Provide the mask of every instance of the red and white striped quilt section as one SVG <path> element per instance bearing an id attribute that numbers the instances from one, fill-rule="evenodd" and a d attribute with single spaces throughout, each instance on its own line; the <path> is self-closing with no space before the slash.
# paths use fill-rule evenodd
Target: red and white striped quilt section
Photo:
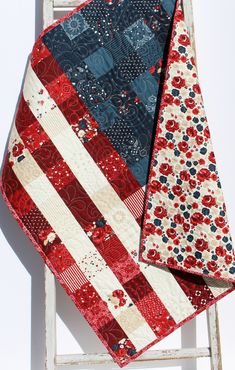
<path id="1" fill-rule="evenodd" d="M 73 131 L 66 117 L 35 74 L 31 64 L 29 64 L 18 114 L 12 130 L 9 145 L 10 156 L 6 160 L 2 179 L 1 190 L 15 217 L 75 304 L 95 331 L 117 363 L 122 367 L 138 356 L 144 351 L 233 289 L 232 283 L 209 279 L 144 263 L 138 260 L 138 251 L 141 229 L 136 219 L 141 213 L 139 209 L 131 207 L 132 199 L 122 201 L 94 160 Z M 32 149 L 32 144 L 22 128 L 21 114 L 27 110 L 28 118 L 32 119 L 31 130 L 37 132 L 38 141 L 44 141 L 44 156 L 40 155 L 40 149 Z M 38 102 L 42 89 L 44 93 L 44 102 L 42 106 Z M 47 150 L 54 163 L 45 161 Z M 139 189 L 136 195 L 137 199 L 142 196 Z M 25 157 L 19 161 L 15 160 L 21 156 Z"/>

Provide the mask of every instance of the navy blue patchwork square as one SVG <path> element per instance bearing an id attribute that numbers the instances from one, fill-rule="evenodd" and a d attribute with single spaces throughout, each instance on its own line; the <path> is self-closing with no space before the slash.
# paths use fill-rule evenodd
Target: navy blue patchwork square
<path id="1" fill-rule="evenodd" d="M 82 65 L 83 60 L 99 48 L 98 41 L 96 34 L 89 28 L 88 28 L 71 40 L 69 38 L 62 25 L 58 25 L 50 31 L 46 33 L 43 37 L 43 41 L 47 47 L 51 52 L 57 62 L 66 73 L 72 67 Z"/>
<path id="2" fill-rule="evenodd" d="M 148 26 L 144 23 L 144 19 L 139 19 L 133 24 L 128 27 L 124 32 L 124 34 L 132 45 L 134 49 L 138 49 L 139 48 L 154 37 L 154 35 Z"/>
<path id="3" fill-rule="evenodd" d="M 68 70 L 66 73 L 72 84 L 78 93 L 79 97 L 83 99 L 89 108 L 101 103 L 107 99 L 106 94 L 102 87 L 97 80 L 89 70 L 86 64 L 81 64 L 83 65 Z"/>
<path id="4" fill-rule="evenodd" d="M 107 136 L 111 142 L 114 147 L 125 161 L 129 167 L 133 166 L 135 164 L 143 158 L 147 156 L 149 151 L 148 148 L 149 144 L 147 134 L 143 133 L 141 137 L 133 128 L 126 124 L 126 122 L 124 119 L 120 119 L 107 129 L 103 131 Z"/>
<path id="5" fill-rule="evenodd" d="M 162 5 L 164 8 L 168 13 L 168 14 L 172 14 L 175 6 L 175 0 L 161 0 Z"/>
<path id="6" fill-rule="evenodd" d="M 145 72 L 147 68 L 146 67 L 142 62 L 142 61 L 136 52 L 134 52 L 127 57 L 121 60 L 121 61 L 117 67 L 117 73 L 119 76 L 119 78 L 128 83 L 132 81 L 138 76 L 144 72 Z"/>
<path id="7" fill-rule="evenodd" d="M 109 50 L 112 55 L 113 59 L 115 64 L 118 64 L 122 59 L 126 57 L 130 54 L 133 53 L 134 49 L 127 39 L 123 34 L 124 33 L 117 33 L 113 39 L 107 43 L 106 42 L 105 48 Z"/>
<path id="8" fill-rule="evenodd" d="M 102 47 L 101 47 L 89 56 L 86 58 L 84 60 L 88 66 L 89 69 L 93 74 L 96 78 L 98 78 L 109 71 L 114 67 L 114 63 L 112 55 L 108 50 Z"/>
<path id="9" fill-rule="evenodd" d="M 157 99 L 158 85 L 155 78 L 151 75 L 149 71 L 146 71 L 146 72 L 137 77 L 131 84 L 132 89 L 136 92 L 137 95 L 145 106 L 147 110 L 151 115 L 153 117 L 155 112 Z"/>
<path id="10" fill-rule="evenodd" d="M 152 66 L 156 66 L 161 58 L 162 58 L 162 48 L 159 43 L 155 36 L 154 37 L 144 44 L 139 48 L 137 50 L 138 55 L 139 55 L 146 66 L 148 68 Z"/>
<path id="11" fill-rule="evenodd" d="M 79 11 L 78 13 L 76 13 L 67 19 L 62 23 L 61 24 L 65 32 L 69 38 L 71 40 L 78 36 L 79 35 L 86 30 L 89 26 L 85 19 L 83 17 Z"/>
<path id="12" fill-rule="evenodd" d="M 93 116 L 99 124 L 101 130 L 103 130 L 107 129 L 111 126 L 112 126 L 114 122 L 118 119 L 118 112 L 117 107 L 112 104 L 110 100 L 108 100 L 91 109 L 91 112 Z"/>
<path id="13" fill-rule="evenodd" d="M 143 186 L 147 184 L 148 175 L 149 159 L 148 155 L 146 155 L 137 159 L 135 163 L 130 166 L 130 169 L 132 173 L 135 177 L 141 186 Z M 143 153 L 142 154 L 143 156 Z"/>

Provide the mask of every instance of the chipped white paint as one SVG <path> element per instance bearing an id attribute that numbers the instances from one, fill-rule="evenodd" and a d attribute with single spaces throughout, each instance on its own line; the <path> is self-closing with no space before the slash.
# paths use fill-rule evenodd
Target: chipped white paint
<path id="1" fill-rule="evenodd" d="M 54 11 L 53 9 L 54 5 L 53 0 L 43 0 L 43 27 L 44 29 L 48 26 L 53 23 L 54 17 Z"/>
<path id="2" fill-rule="evenodd" d="M 208 310 L 207 311 L 208 331 L 209 339 L 209 343 L 211 354 L 211 370 L 222 370 L 222 359 L 221 352 L 220 335 L 219 328 L 218 309 L 216 304 L 215 304 Z"/>
<path id="3" fill-rule="evenodd" d="M 151 366 L 155 361 L 168 360 L 180 360 L 202 358 L 210 357 L 210 348 L 198 348 L 196 352 L 194 348 L 183 348 L 185 349 L 163 350 L 153 350 L 147 351 L 136 359 L 133 363 L 129 364 L 128 367 L 136 368 L 145 366 L 146 368 L 151 362 Z M 114 364 L 112 358 L 107 354 L 81 354 L 77 355 L 56 355 L 56 362 L 57 366 L 66 366 L 70 365 L 83 367 L 82 366 L 89 364 L 93 366 L 96 365 L 110 365 Z"/>
<path id="4" fill-rule="evenodd" d="M 46 264 L 44 268 L 45 274 L 45 370 L 55 370 L 56 343 L 56 290 L 55 279 L 53 274 Z"/>
<path id="5" fill-rule="evenodd" d="M 45 338 L 46 342 L 45 355 L 45 370 L 56 370 L 63 365 L 67 368 L 84 368 L 84 366 L 107 365 L 111 366 L 115 364 L 109 353 L 92 354 L 56 355 L 56 295 L 55 276 L 45 264 Z M 152 351 L 154 350 L 147 351 L 137 358 L 134 362 L 129 365 L 130 368 L 146 367 L 156 361 L 162 360 L 191 359 L 206 357 L 211 357 L 211 370 L 222 370 L 221 352 L 219 330 L 219 323 L 218 318 L 217 305 L 215 304 L 207 310 L 207 315 L 209 342 L 210 348 L 190 348 Z M 43 0 L 43 27 L 45 28 L 54 22 L 54 11 L 69 11 L 83 2 L 83 0 Z M 185 17 L 191 39 L 195 50 L 195 46 L 192 0 L 182 0 Z"/>

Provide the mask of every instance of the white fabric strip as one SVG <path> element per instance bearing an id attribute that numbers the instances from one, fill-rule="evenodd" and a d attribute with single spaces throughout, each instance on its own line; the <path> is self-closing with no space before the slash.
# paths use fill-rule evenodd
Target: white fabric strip
<path id="1" fill-rule="evenodd" d="M 107 265 L 100 254 L 84 231 L 76 220 L 46 176 L 42 171 L 28 150 L 24 150 L 25 158 L 20 162 L 16 162 L 13 166 L 13 170 L 25 189 L 54 230 L 56 232 L 87 278 L 92 284 L 104 301 L 108 303 L 109 310 L 129 337 L 128 327 L 125 320 L 123 325 L 122 315 L 128 316 L 128 323 L 129 327 L 133 321 L 134 328 L 142 327 L 145 333 L 148 333 L 144 346 L 153 341 L 156 337 L 152 330 L 112 271 Z M 125 306 L 116 309 L 114 304 L 108 298 L 112 296 L 112 292 L 117 289 L 123 290 L 125 294 L 126 302 Z M 143 343 L 141 337 L 136 337 L 133 343 L 139 350 Z M 96 264 L 90 265 L 89 260 L 82 261 L 83 257 L 89 258 L 90 255 L 93 261 L 98 261 L 98 268 L 102 270 L 97 272 L 97 268 Z M 132 311 L 128 315 L 129 305 Z M 20 136 L 17 141 L 21 141 Z M 30 175 L 32 180 L 30 183 Z"/>
<path id="2" fill-rule="evenodd" d="M 215 298 L 216 298 L 220 295 L 224 293 L 234 285 L 232 283 L 220 280 L 217 280 L 212 278 L 204 277 L 204 280 L 205 282 L 208 286 Z"/>

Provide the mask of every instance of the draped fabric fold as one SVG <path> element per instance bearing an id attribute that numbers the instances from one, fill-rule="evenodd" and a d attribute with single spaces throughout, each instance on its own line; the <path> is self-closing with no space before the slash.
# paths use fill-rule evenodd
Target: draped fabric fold
<path id="1" fill-rule="evenodd" d="M 40 34 L 34 45 L 28 65 L 18 108 L 11 130 L 1 177 L 0 187 L 4 200 L 18 223 L 71 299 L 95 332 L 117 364 L 122 368 L 138 356 L 214 303 L 235 289 L 235 258 L 226 210 L 195 63 L 195 57 L 184 18 L 181 1 L 169 0 L 88 0 L 51 25 Z"/>

